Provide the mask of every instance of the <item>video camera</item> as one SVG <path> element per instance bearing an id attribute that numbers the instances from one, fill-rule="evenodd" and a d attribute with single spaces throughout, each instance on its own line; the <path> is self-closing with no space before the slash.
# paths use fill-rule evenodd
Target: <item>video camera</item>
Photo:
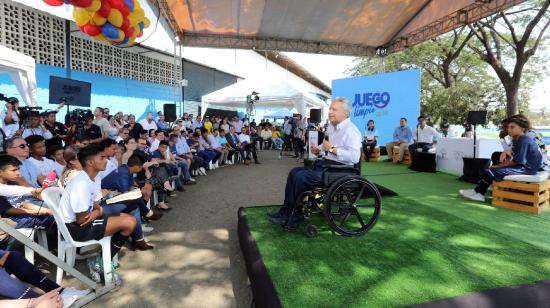
<path id="1" fill-rule="evenodd" d="M 75 109 L 69 112 L 69 121 L 70 125 L 76 124 L 77 127 L 84 127 L 85 124 L 88 119 L 93 117 L 92 111 L 88 109 Z"/>
<path id="2" fill-rule="evenodd" d="M 4 94 L 0 93 L 0 101 L 4 101 L 8 103 L 9 104 L 15 105 L 16 104 L 19 102 L 17 98 L 13 97 L 6 97 Z"/>

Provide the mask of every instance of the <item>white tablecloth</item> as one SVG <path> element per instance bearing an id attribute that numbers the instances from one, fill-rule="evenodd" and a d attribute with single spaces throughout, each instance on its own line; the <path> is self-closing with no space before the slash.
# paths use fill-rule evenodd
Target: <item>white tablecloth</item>
<path id="1" fill-rule="evenodd" d="M 436 158 L 437 170 L 444 171 L 458 172 L 461 173 L 463 169 L 463 157 L 473 157 L 473 138 L 440 138 L 437 142 Z M 490 159 L 493 152 L 499 151 L 503 150 L 500 140 L 476 139 L 476 158 L 485 158 Z"/>

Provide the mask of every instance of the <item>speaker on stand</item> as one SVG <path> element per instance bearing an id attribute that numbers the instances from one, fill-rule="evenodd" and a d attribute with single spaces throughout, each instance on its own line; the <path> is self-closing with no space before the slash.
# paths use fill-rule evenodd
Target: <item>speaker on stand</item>
<path id="1" fill-rule="evenodd" d="M 164 104 L 163 108 L 163 112 L 165 117 L 165 121 L 171 123 L 175 122 L 177 118 L 176 109 L 176 104 Z"/>
<path id="2" fill-rule="evenodd" d="M 477 143 L 476 128 L 477 125 L 482 125 L 486 124 L 487 111 L 468 111 L 467 124 L 473 125 L 473 157 L 463 157 L 463 175 L 459 178 L 460 180 L 472 183 L 476 183 L 480 180 L 484 170 L 490 166 L 491 159 L 484 159 L 476 158 Z"/>

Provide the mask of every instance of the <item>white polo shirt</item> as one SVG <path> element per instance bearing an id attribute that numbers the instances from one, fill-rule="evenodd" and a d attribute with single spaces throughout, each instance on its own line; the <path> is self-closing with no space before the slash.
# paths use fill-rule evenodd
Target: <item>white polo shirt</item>
<path id="1" fill-rule="evenodd" d="M 437 138 L 437 132 L 434 128 L 427 125 L 424 128 L 418 127 L 413 134 L 413 138 L 415 142 L 422 143 L 427 143 L 432 144 Z"/>
<path id="2" fill-rule="evenodd" d="M 81 171 L 74 177 L 70 183 L 66 186 L 59 204 L 59 209 L 64 223 L 71 223 L 76 221 L 76 213 L 88 212 L 88 213 L 92 211 L 94 202 L 100 201 L 102 197 L 101 190 L 101 180 L 97 176 L 93 181 L 86 172 Z"/>

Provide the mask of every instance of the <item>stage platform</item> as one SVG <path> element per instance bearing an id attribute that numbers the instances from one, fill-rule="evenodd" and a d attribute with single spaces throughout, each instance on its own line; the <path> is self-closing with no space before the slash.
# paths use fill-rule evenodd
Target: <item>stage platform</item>
<path id="1" fill-rule="evenodd" d="M 493 207 L 488 203 L 471 202 L 459 197 L 457 189 L 474 187 L 474 185 L 458 181 L 457 176 L 443 173 L 421 173 L 410 171 L 406 166 L 383 162 L 362 163 L 362 174 L 374 182 L 394 190 L 400 196 L 383 198 L 382 213 L 376 226 L 362 238 L 348 238 L 333 234 L 320 216 L 312 219 L 321 230 L 316 238 L 307 238 L 301 228 L 291 233 L 268 222 L 265 215 L 269 211 L 274 211 L 277 207 L 259 207 L 240 209 L 239 214 L 239 235 L 257 307 L 396 307 L 425 304 L 421 307 L 546 307 L 550 301 L 550 282 L 544 280 L 550 277 L 550 211 L 537 216 Z"/>

